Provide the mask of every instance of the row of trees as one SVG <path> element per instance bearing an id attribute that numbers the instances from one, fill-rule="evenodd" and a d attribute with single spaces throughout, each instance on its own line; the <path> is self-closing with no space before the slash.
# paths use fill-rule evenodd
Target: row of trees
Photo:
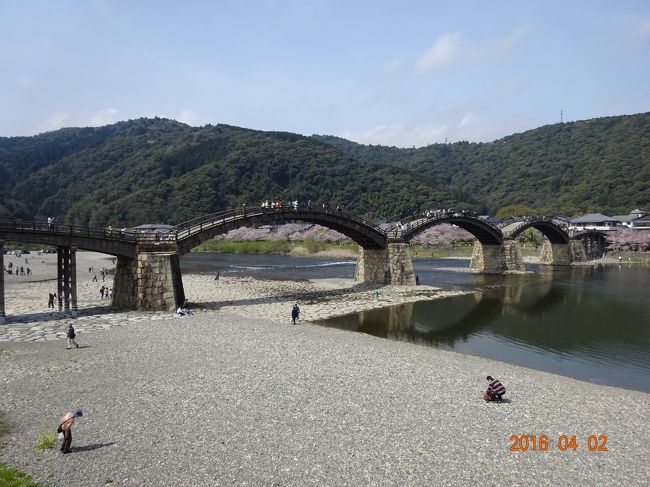
<path id="1" fill-rule="evenodd" d="M 313 240 L 321 242 L 348 243 L 353 242 L 350 238 L 334 230 L 317 225 L 285 224 L 272 229 L 240 227 L 216 238 L 222 240 L 245 241 L 302 241 Z M 459 243 L 470 244 L 474 239 L 474 235 L 458 227 L 448 224 L 442 224 L 430 228 L 415 237 L 411 242 L 424 247 L 449 247 Z M 650 251 L 650 230 L 646 231 L 627 229 L 623 229 L 610 232 L 606 235 L 608 249 L 616 251 Z M 537 245 L 541 244 L 542 235 L 537 231 L 522 236 L 522 241 L 529 241 Z"/>
<path id="2" fill-rule="evenodd" d="M 297 224 L 287 224 L 273 227 L 272 231 L 268 228 L 258 228 L 240 227 L 216 238 L 220 240 L 249 241 L 278 241 L 282 240 L 297 241 L 313 240 L 323 242 L 348 243 L 353 242 L 350 238 L 334 230 L 317 225 L 308 226 Z M 435 246 L 441 246 L 445 247 L 452 246 L 458 242 L 469 243 L 474 239 L 473 235 L 462 229 L 449 224 L 441 224 L 426 230 L 413 239 L 413 243 L 426 247 Z"/>
<path id="3" fill-rule="evenodd" d="M 610 232 L 605 237 L 608 244 L 608 249 L 618 251 L 634 251 L 638 252 L 643 251 L 650 251 L 650 230 L 646 231 L 627 229 L 623 229 Z"/>

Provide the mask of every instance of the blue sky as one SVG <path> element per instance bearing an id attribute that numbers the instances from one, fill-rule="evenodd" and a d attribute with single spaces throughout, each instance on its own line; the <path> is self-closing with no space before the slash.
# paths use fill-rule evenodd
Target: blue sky
<path id="1" fill-rule="evenodd" d="M 489 141 L 560 120 L 560 109 L 566 121 L 650 111 L 650 3 L 646 1 L 421 1 L 247 0 L 235 1 L 122 1 L 100 0 L 18 1 L 0 0 L 0 136 L 30 135 L 67 126 L 95 126 L 143 116 L 165 116 L 193 125 L 224 123 L 256 129 L 337 135 L 363 143 L 416 147 L 447 140 Z"/>

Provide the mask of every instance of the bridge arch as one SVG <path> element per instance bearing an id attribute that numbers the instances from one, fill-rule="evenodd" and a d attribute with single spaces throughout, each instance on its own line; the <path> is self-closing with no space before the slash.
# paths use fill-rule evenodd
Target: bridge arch
<path id="1" fill-rule="evenodd" d="M 440 218 L 425 218 L 409 223 L 402 232 L 402 238 L 408 242 L 413 238 L 424 231 L 434 226 L 446 223 L 455 225 L 465 230 L 475 236 L 482 245 L 499 245 L 503 243 L 503 234 L 499 229 L 478 218 L 463 216 L 448 216 Z"/>
<path id="2" fill-rule="evenodd" d="M 501 227 L 502 232 L 504 236 L 514 239 L 518 239 L 528 228 L 533 228 L 541 232 L 549 240 L 551 244 L 568 244 L 570 239 L 568 233 L 562 228 L 551 220 L 543 218 L 528 220 L 520 220 L 512 221 Z"/>
<path id="3" fill-rule="evenodd" d="M 255 207 L 244 209 L 217 213 L 198 218 L 173 227 L 170 231 L 174 234 L 178 250 L 182 254 L 186 253 L 204 241 L 245 225 L 254 226 L 299 222 L 314 223 L 337 231 L 352 239 L 365 249 L 374 250 L 387 248 L 387 237 L 384 231 L 367 221 L 344 212 L 318 209 L 285 207 L 276 209 Z"/>

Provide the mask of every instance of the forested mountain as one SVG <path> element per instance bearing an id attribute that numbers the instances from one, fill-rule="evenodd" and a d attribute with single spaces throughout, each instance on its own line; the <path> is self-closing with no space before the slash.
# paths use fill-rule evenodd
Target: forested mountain
<path id="1" fill-rule="evenodd" d="M 32 137 L 0 138 L 0 160 L 1 180 L 0 218 L 43 219 L 51 215 L 70 223 L 95 226 L 117 226 L 156 222 L 176 223 L 204 214 L 272 199 L 323 202 L 343 206 L 345 210 L 370 217 L 393 216 L 412 213 L 427 203 L 449 204 L 453 202 L 446 191 L 437 189 L 427 178 L 391 166 L 356 160 L 333 147 L 309 137 L 288 133 L 255 131 L 224 125 L 195 128 L 170 120 L 158 119 L 140 119 L 98 128 L 65 129 Z"/>
<path id="2" fill-rule="evenodd" d="M 467 200 L 469 194 L 485 205 L 491 213 L 508 204 L 522 204 L 547 214 L 575 214 L 581 212 L 602 212 L 608 214 L 624 214 L 639 206 L 650 212 L 650 113 L 636 115 L 609 117 L 576 122 L 550 125 L 511 136 L 489 143 L 471 143 L 435 144 L 419 149 L 399 149 L 394 147 L 366 146 L 331 136 L 313 136 L 360 160 L 391 165 L 429 176 L 437 186 L 448 189 L 456 199 Z"/>
<path id="3" fill-rule="evenodd" d="M 416 150 L 364 145 L 325 135 L 308 137 L 284 132 L 265 132 L 224 125 L 195 128 L 167 119 L 140 119 L 97 128 L 68 128 L 31 137 L 0 138 L 0 218 L 45 219 L 48 215 L 70 223 L 95 226 L 119 226 L 155 222 L 176 223 L 199 215 L 270 199 L 328 202 L 369 218 L 397 218 L 427 208 L 457 206 L 489 213 L 509 204 L 524 204 L 544 213 L 574 213 L 581 212 L 625 213 L 635 207 L 650 208 L 650 113 L 546 126 L 489 143 L 436 144 Z"/>

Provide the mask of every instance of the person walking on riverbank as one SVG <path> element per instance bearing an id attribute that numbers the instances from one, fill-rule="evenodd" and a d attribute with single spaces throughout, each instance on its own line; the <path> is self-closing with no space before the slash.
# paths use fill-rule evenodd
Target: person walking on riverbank
<path id="1" fill-rule="evenodd" d="M 72 324 L 70 324 L 68 329 L 67 332 L 67 336 L 68 344 L 67 349 L 71 349 L 73 344 L 76 348 L 79 348 L 79 346 L 75 340 L 76 334 L 74 328 Z"/>
<path id="2" fill-rule="evenodd" d="M 48 308 L 54 308 L 54 302 L 56 297 L 56 293 L 49 293 L 48 298 Z"/>
<path id="3" fill-rule="evenodd" d="M 297 303 L 295 304 L 294 305 L 291 314 L 292 323 L 295 325 L 296 324 L 296 320 L 299 319 L 300 311 L 300 310 Z"/>
<path id="4" fill-rule="evenodd" d="M 84 416 L 81 409 L 74 409 L 66 414 L 62 419 L 60 424 L 56 431 L 59 433 L 63 433 L 64 436 L 63 443 L 60 450 L 63 454 L 67 454 L 71 452 L 72 432 L 72 427 L 75 421 L 75 418 Z"/>
<path id="5" fill-rule="evenodd" d="M 495 379 L 491 376 L 487 375 L 486 379 L 488 382 L 488 387 L 485 392 L 486 396 L 486 401 L 488 396 L 492 401 L 502 402 L 502 396 L 505 394 L 506 390 L 505 386 L 497 379 Z"/>

